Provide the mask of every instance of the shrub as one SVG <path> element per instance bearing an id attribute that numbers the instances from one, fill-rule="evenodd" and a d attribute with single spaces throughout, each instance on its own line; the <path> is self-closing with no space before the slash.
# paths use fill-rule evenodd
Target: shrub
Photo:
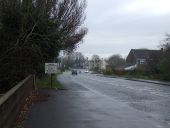
<path id="1" fill-rule="evenodd" d="M 113 73 L 112 68 L 108 67 L 104 70 L 103 69 L 103 74 L 106 75 L 112 75 Z"/>

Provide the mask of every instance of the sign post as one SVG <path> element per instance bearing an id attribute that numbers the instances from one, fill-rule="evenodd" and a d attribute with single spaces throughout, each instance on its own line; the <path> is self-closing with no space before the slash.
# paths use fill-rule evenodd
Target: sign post
<path id="1" fill-rule="evenodd" d="M 51 73 L 51 87 L 52 89 L 53 78 Z"/>
<path id="2" fill-rule="evenodd" d="M 56 74 L 57 72 L 57 63 L 45 63 L 45 74 L 50 74 L 51 76 L 51 87 L 52 89 L 53 80 L 53 76 L 52 78 L 53 74 Z"/>

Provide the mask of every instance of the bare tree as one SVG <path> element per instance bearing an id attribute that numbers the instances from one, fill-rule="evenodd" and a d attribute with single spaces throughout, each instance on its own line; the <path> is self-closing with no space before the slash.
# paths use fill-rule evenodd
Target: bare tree
<path id="1" fill-rule="evenodd" d="M 101 68 L 101 57 L 100 59 L 99 55 L 93 55 L 90 61 L 90 68 L 95 71 L 99 71 Z"/>
<path id="2" fill-rule="evenodd" d="M 113 71 L 115 68 L 118 68 L 125 65 L 125 61 L 124 57 L 123 59 L 121 55 L 117 54 L 110 56 L 107 61 L 108 66 L 111 68 L 112 68 Z"/>

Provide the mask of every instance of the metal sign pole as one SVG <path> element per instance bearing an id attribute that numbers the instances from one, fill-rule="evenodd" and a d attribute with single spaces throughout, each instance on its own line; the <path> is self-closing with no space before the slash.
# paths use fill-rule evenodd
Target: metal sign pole
<path id="1" fill-rule="evenodd" d="M 53 81 L 52 75 L 51 73 L 51 90 L 52 88 L 52 81 L 53 83 L 52 79 Z"/>

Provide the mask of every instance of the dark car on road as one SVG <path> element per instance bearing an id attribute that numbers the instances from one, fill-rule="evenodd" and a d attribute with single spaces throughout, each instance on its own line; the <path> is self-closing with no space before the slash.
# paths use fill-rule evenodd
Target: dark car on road
<path id="1" fill-rule="evenodd" d="M 77 70 L 72 70 L 72 75 L 77 75 Z"/>

